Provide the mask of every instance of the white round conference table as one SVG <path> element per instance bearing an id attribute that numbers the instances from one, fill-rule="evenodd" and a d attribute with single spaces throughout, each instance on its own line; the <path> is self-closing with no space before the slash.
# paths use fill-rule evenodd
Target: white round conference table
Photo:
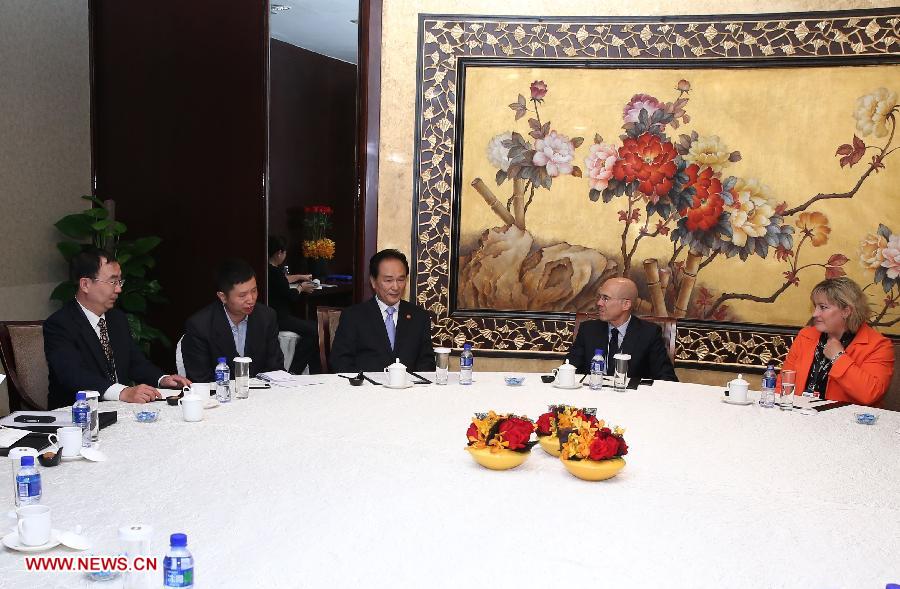
<path id="1" fill-rule="evenodd" d="M 185 532 L 195 560 L 196 587 L 490 587 L 881 587 L 900 580 L 900 414 L 880 410 L 874 427 L 855 424 L 852 405 L 811 415 L 722 403 L 722 388 L 662 382 L 625 392 L 556 389 L 529 373 L 522 387 L 505 387 L 501 373 L 476 373 L 474 385 L 421 385 L 398 391 L 367 383 L 357 388 L 335 375 L 306 377 L 318 385 L 251 391 L 250 398 L 206 410 L 202 423 L 184 423 L 179 408 L 163 404 L 160 422 L 135 423 L 130 405 L 103 402 L 101 409 L 119 409 L 119 423 L 101 431 L 101 449 L 110 459 L 102 463 L 75 461 L 43 469 L 44 503 L 53 508 L 53 528 L 70 529 L 81 523 L 97 554 L 118 554 L 117 527 L 139 523 L 154 526 L 153 553 L 163 557 L 170 532 Z M 492 409 L 537 418 L 551 402 L 598 408 L 598 417 L 626 429 L 627 467 L 614 479 L 592 483 L 576 479 L 537 445 L 524 465 L 503 473 L 482 469 L 465 452 L 465 433 L 473 413 Z M 120 586 L 121 581 L 98 584 L 79 572 L 27 572 L 21 552 L 0 551 L 0 586 L 7 588 Z M 0 484 L 0 505 L 11 506 L 11 484 Z M 86 555 L 58 547 L 43 556 Z"/>

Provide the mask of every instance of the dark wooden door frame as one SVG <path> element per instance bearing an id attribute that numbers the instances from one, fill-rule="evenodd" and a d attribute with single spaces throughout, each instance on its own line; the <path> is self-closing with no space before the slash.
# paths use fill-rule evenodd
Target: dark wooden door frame
<path id="1" fill-rule="evenodd" d="M 360 0 L 359 24 L 358 89 L 358 130 L 357 153 L 358 187 L 355 228 L 356 244 L 354 287 L 354 301 L 358 302 L 373 296 L 368 276 L 368 261 L 377 249 L 378 189 L 379 172 L 381 79 L 382 0 Z"/>

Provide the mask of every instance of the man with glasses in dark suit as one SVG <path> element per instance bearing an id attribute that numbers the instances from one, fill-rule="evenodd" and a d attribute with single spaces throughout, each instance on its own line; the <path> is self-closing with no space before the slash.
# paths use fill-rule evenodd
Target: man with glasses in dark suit
<path id="1" fill-rule="evenodd" d="M 381 371 L 398 358 L 410 371 L 435 371 L 435 360 L 431 339 L 431 318 L 424 309 L 402 299 L 407 285 L 409 265 L 405 255 L 396 249 L 386 249 L 375 254 L 369 262 L 370 282 L 376 294 L 372 299 L 345 309 L 342 313 L 331 351 L 330 364 L 333 372 L 366 372 Z"/>
<path id="2" fill-rule="evenodd" d="M 674 381 L 678 380 L 661 335 L 661 328 L 656 324 L 642 320 L 630 314 L 639 293 L 636 284 L 628 278 L 618 277 L 608 279 L 601 287 L 597 305 L 600 319 L 583 322 L 580 326 L 576 338 L 567 355 L 568 362 L 575 366 L 578 373 L 590 373 L 590 364 L 596 349 L 603 349 L 608 374 L 613 375 L 614 363 L 613 356 L 617 353 L 629 354 L 631 358 L 628 365 L 628 376 L 651 379 Z"/>
<path id="3" fill-rule="evenodd" d="M 162 397 L 157 387 L 180 388 L 192 384 L 189 380 L 178 375 L 167 375 L 148 360 L 133 340 L 125 313 L 113 308 L 124 284 L 120 265 L 111 253 L 100 250 L 90 250 L 74 255 L 70 262 L 70 277 L 77 285 L 76 296 L 43 323 L 44 345 L 49 371 L 49 385 L 48 406 L 52 409 L 73 404 L 77 391 L 90 390 L 99 392 L 101 400 L 117 400 L 142 404 Z"/>

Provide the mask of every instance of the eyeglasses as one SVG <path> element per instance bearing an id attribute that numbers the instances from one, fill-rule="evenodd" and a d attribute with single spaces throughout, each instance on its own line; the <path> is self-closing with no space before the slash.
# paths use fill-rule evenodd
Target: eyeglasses
<path id="1" fill-rule="evenodd" d="M 605 303 L 607 303 L 612 300 L 626 300 L 625 298 L 617 297 L 611 297 L 605 294 L 603 294 L 599 296 L 599 300 Z"/>
<path id="2" fill-rule="evenodd" d="M 113 285 L 119 287 L 123 287 L 125 283 L 125 279 L 113 280 L 105 280 L 94 278 L 92 280 L 96 282 L 102 282 Z"/>

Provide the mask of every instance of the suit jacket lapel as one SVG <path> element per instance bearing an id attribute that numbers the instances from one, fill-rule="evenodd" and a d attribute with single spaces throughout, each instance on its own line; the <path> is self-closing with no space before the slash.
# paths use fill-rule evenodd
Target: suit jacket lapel
<path id="1" fill-rule="evenodd" d="M 409 341 L 411 327 L 411 314 L 408 308 L 408 303 L 401 300 L 398 308 L 397 327 L 395 337 L 395 345 L 394 350 L 397 356 L 399 354 L 401 344 Z"/>
<path id="2" fill-rule="evenodd" d="M 233 334 L 230 324 L 230 321 L 223 306 L 218 303 L 218 308 L 213 314 L 213 332 L 217 341 L 222 349 L 228 350 L 230 357 L 225 360 L 230 363 L 234 357 L 238 356 Z M 249 323 L 248 325 L 248 341 L 249 339 Z M 245 343 L 245 353 L 246 351 L 246 341 Z"/>
<path id="3" fill-rule="evenodd" d="M 620 353 L 628 354 L 634 357 L 633 351 L 637 348 L 637 341 L 639 337 L 640 320 L 633 316 L 631 318 L 620 348 Z"/>
<path id="4" fill-rule="evenodd" d="M 70 312 L 82 339 L 94 358 L 98 368 L 102 374 L 106 375 L 108 372 L 108 365 L 105 354 L 104 354 L 98 337 L 77 301 L 74 301 L 70 308 Z"/>

